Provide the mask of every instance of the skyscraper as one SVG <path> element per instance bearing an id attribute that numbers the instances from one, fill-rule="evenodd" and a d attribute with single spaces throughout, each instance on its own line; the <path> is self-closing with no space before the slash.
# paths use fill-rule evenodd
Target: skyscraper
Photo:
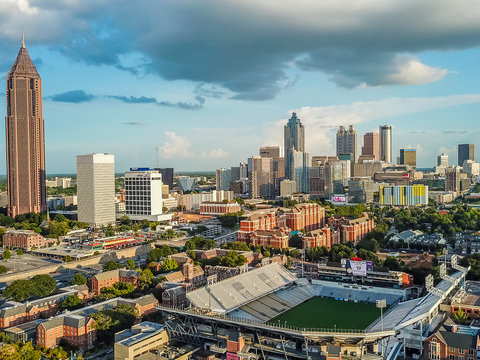
<path id="1" fill-rule="evenodd" d="M 87 223 L 92 227 L 100 227 L 115 224 L 116 217 L 115 206 L 115 178 L 114 155 L 108 154 L 95 154 L 77 155 L 77 184 L 78 206 L 78 221 Z"/>
<path id="2" fill-rule="evenodd" d="M 229 190 L 230 188 L 230 183 L 232 180 L 232 173 L 231 169 L 222 168 L 216 170 L 216 190 Z"/>
<path id="3" fill-rule="evenodd" d="M 353 126 L 354 125 L 350 125 L 347 131 L 344 126 L 340 126 L 337 132 L 336 137 L 336 152 L 337 156 L 341 155 L 345 155 L 349 154 L 352 155 L 355 162 L 357 159 L 357 133 Z"/>
<path id="4" fill-rule="evenodd" d="M 288 122 L 284 127 L 284 137 L 285 159 L 285 177 L 291 180 L 295 179 L 294 173 L 293 160 L 293 155 L 292 155 L 294 151 L 303 152 L 305 151 L 305 136 L 304 127 L 300 120 L 297 116 L 295 112 L 293 112 L 291 117 Z"/>
<path id="5" fill-rule="evenodd" d="M 157 168 L 153 169 L 156 170 L 161 174 L 162 178 L 162 183 L 169 186 L 169 190 L 172 190 L 173 188 L 174 168 Z"/>
<path id="6" fill-rule="evenodd" d="M 416 167 L 416 150 L 414 149 L 400 149 L 400 165 L 406 165 L 414 167 Z"/>
<path id="7" fill-rule="evenodd" d="M 470 160 L 474 161 L 474 144 L 459 144 L 458 147 L 458 166 L 463 166 L 463 162 L 466 160 Z"/>
<path id="8" fill-rule="evenodd" d="M 367 156 L 374 156 L 374 160 L 376 161 L 380 161 L 380 150 L 379 133 L 375 132 L 365 133 L 363 140 L 362 153 L 362 155 Z"/>
<path id="9" fill-rule="evenodd" d="M 448 166 L 448 154 L 444 153 L 443 153 L 437 157 L 437 166 L 449 167 Z"/>
<path id="10" fill-rule="evenodd" d="M 392 129 L 391 125 L 384 125 L 379 127 L 380 147 L 380 160 L 388 163 L 392 163 Z"/>
<path id="11" fill-rule="evenodd" d="M 8 214 L 14 216 L 29 212 L 40 212 L 46 210 L 45 148 L 44 139 L 44 121 L 42 113 L 42 86 L 41 79 L 29 55 L 22 36 L 22 45 L 15 61 L 6 78 L 6 100 L 7 104 L 6 127 L 8 199 Z"/>

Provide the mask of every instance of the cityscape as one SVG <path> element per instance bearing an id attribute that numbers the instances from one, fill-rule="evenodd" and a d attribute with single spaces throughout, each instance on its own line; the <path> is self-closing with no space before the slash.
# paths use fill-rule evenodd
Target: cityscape
<path id="1" fill-rule="evenodd" d="M 0 359 L 203 360 L 308 359 L 335 360 L 475 360 L 480 358 L 480 164 L 475 161 L 476 120 L 463 107 L 480 102 L 474 95 L 443 95 L 432 89 L 432 97 L 402 98 L 400 87 L 431 87 L 458 75 L 419 53 L 427 50 L 398 49 L 388 55 L 371 50 L 377 59 L 370 63 L 369 42 L 383 43 L 383 35 L 360 29 L 355 37 L 353 19 L 365 21 L 363 11 L 372 12 L 372 30 L 379 20 L 378 9 L 362 3 L 349 16 L 335 5 L 304 4 L 305 10 L 278 3 L 225 5 L 212 0 L 210 13 L 192 3 L 152 4 L 131 17 L 128 31 L 123 11 L 133 12 L 133 4 L 120 3 L 99 22 L 79 21 L 103 10 L 103 4 L 14 2 L 0 6 L 0 19 L 12 26 L 8 13 L 25 15 L 23 26 L 32 32 L 16 34 L 16 53 L 0 57 L 0 70 L 11 57 L 5 76 L 5 178 L 0 177 Z M 386 104 L 359 94 L 355 116 L 326 101 L 322 107 L 294 106 L 280 100 L 272 108 L 271 121 L 247 120 L 236 130 L 239 106 L 268 107 L 285 92 L 310 92 L 306 71 L 327 73 L 330 91 L 340 97 L 366 91 L 394 94 Z M 200 115 L 193 141 L 182 136 L 183 116 L 168 119 L 170 130 L 158 134 L 148 122 L 151 114 L 137 106 L 153 104 L 163 117 L 185 111 L 198 112 L 212 104 L 219 109 L 235 101 L 230 117 L 208 121 Z M 171 95 L 187 94 L 185 83 L 195 83 L 194 102 L 162 100 L 136 95 L 111 95 L 128 87 L 112 80 L 107 93 L 101 81 L 127 71 L 132 90 L 158 76 L 158 84 L 172 81 Z M 284 38 L 284 52 L 295 52 L 295 58 L 284 55 L 283 65 L 275 65 L 277 41 L 255 48 L 273 28 L 285 36 L 283 25 L 269 21 L 300 13 L 305 17 L 299 29 L 296 20 L 291 21 L 291 37 Z M 449 18 L 454 6 L 440 1 L 431 25 L 451 27 L 453 40 L 470 26 L 478 38 L 480 31 L 467 18 L 460 28 Z M 106 121 L 116 117 L 132 130 L 104 131 L 96 116 L 82 111 L 101 107 L 103 102 L 119 102 Z M 151 27 L 160 26 L 177 44 L 158 42 L 159 55 L 133 45 L 135 31 L 142 28 L 145 44 L 156 34 Z M 56 94 L 51 91 L 79 76 L 98 84 L 98 95 L 78 89 Z M 403 5 L 385 11 L 405 32 L 416 8 L 420 17 L 426 14 L 417 3 L 404 15 Z M 438 116 L 438 122 L 406 131 L 404 116 L 431 111 Z M 71 117 L 62 127 L 54 127 L 43 114 L 58 116 L 55 103 L 67 104 Z M 315 37 L 331 31 L 338 48 L 332 51 L 332 40 L 301 51 L 313 28 Z M 72 55 L 78 70 L 68 81 L 62 68 Z M 36 32 L 31 31 L 32 16 L 49 16 L 50 29 L 41 18 Z M 347 35 L 362 45 L 344 45 L 343 22 L 349 23 Z M 67 34 L 57 31 L 58 26 L 83 36 L 66 41 Z M 455 51 L 446 38 L 434 51 Z M 58 74 L 44 61 L 59 56 Z M 0 25 L 0 43 L 9 44 L 10 35 Z M 191 45 L 191 53 L 181 55 L 183 40 Z M 196 56 L 200 67 L 193 67 L 185 57 Z M 448 118 L 453 110 L 466 117 L 462 120 Z M 63 46 L 56 53 L 48 35 Z M 465 41 L 464 48 L 474 51 L 479 45 Z M 312 15 L 322 14 L 326 26 L 318 30 L 320 19 Z M 106 38 L 110 57 L 102 59 Z M 226 31 L 222 37 L 208 19 Z M 346 60 L 350 53 L 359 58 L 355 64 Z M 391 47 L 404 40 L 396 34 Z M 95 76 L 99 66 L 106 78 Z M 299 47 L 288 48 L 292 37 Z M 138 110 L 121 109 L 127 103 Z M 124 39 L 116 44 L 117 30 Z M 59 11 L 66 17 L 59 25 Z M 214 67 L 216 76 L 205 74 Z M 160 137 L 153 145 L 150 136 Z"/>

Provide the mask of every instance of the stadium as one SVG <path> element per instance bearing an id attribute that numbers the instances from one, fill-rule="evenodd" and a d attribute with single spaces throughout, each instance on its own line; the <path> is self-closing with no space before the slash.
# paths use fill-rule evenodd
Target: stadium
<path id="1" fill-rule="evenodd" d="M 323 358 L 328 350 L 325 346 L 335 345 L 351 354 L 378 352 L 382 339 L 392 339 L 392 343 L 386 342 L 383 346 L 385 351 L 395 345 L 395 351 L 408 348 L 422 352 L 422 334 L 430 325 L 434 317 L 438 314 L 440 305 L 463 280 L 466 270 L 457 266 L 449 276 L 444 266 L 441 272 L 443 280 L 433 287 L 433 279 L 427 281 L 427 296 L 407 300 L 404 291 L 398 289 L 344 282 L 299 278 L 279 264 L 269 264 L 218 282 L 209 279 L 206 286 L 186 293 L 190 306 L 184 309 L 161 307 L 170 336 L 175 339 L 205 346 L 222 354 L 227 353 L 230 336 L 234 338 L 245 337 L 248 351 L 246 358 L 277 358 L 308 359 Z M 377 306 L 378 302 L 383 303 L 383 315 Z"/>

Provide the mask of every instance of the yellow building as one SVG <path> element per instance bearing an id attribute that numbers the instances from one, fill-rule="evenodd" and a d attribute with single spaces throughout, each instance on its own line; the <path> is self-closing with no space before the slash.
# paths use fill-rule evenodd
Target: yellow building
<path id="1" fill-rule="evenodd" d="M 146 321 L 145 321 L 131 327 L 131 328 L 115 334 L 114 355 L 114 360 L 132 360 L 138 356 L 167 343 L 168 343 L 168 335 L 164 325 Z"/>

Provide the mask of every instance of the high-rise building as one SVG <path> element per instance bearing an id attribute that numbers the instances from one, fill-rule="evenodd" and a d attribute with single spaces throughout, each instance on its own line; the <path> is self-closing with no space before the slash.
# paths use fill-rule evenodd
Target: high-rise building
<path id="1" fill-rule="evenodd" d="M 242 162 L 239 166 L 240 170 L 240 177 L 238 178 L 243 179 L 248 178 L 248 165 L 246 163 Z"/>
<path id="2" fill-rule="evenodd" d="M 185 192 L 187 191 L 191 191 L 195 190 L 196 182 L 195 178 L 186 176 L 182 176 L 184 177 L 179 177 L 178 182 L 179 188 L 180 190 Z"/>
<path id="3" fill-rule="evenodd" d="M 275 193 L 274 180 L 273 163 L 273 159 L 264 157 L 254 156 L 248 159 L 248 164 L 250 181 L 250 185 L 251 197 L 254 198 L 262 197 L 268 199 L 274 198 Z"/>
<path id="4" fill-rule="evenodd" d="M 6 82 L 6 101 L 7 105 L 6 124 L 6 143 L 8 198 L 8 215 L 13 216 L 30 212 L 38 213 L 46 210 L 45 144 L 44 137 L 44 122 L 42 108 L 42 84 L 40 76 L 29 55 L 22 36 L 22 45 L 15 61 L 7 75 Z"/>
<path id="5" fill-rule="evenodd" d="M 143 220 L 156 221 L 162 221 L 171 219 L 171 214 L 163 214 L 162 181 L 162 176 L 157 170 L 146 168 L 131 168 L 125 175 L 125 196 L 126 214 L 130 219 L 139 221 Z"/>
<path id="6" fill-rule="evenodd" d="M 363 139 L 362 154 L 364 156 L 374 156 L 373 160 L 378 161 L 380 161 L 380 148 L 379 133 L 375 132 L 370 132 L 365 134 Z"/>
<path id="7" fill-rule="evenodd" d="M 362 203 L 369 204 L 373 202 L 374 196 L 373 197 L 374 189 L 373 180 L 369 177 L 351 177 L 348 182 L 348 194 L 350 203 Z"/>
<path id="8" fill-rule="evenodd" d="M 307 164 L 309 163 L 309 154 L 305 152 L 293 151 L 291 155 L 292 156 L 292 160 L 291 164 L 294 175 L 294 180 L 296 183 L 296 191 L 299 193 L 309 193 L 309 176 Z"/>
<path id="9" fill-rule="evenodd" d="M 416 167 L 416 150 L 414 149 L 400 149 L 400 158 L 399 165 L 406 165 L 414 167 Z"/>
<path id="10" fill-rule="evenodd" d="M 380 161 L 382 161 L 388 163 L 392 163 L 392 129 L 391 125 L 384 125 L 379 127 L 380 149 Z"/>
<path id="11" fill-rule="evenodd" d="M 222 168 L 216 170 L 216 190 L 229 190 L 230 186 L 230 182 L 232 181 L 232 173 L 231 169 Z"/>
<path id="12" fill-rule="evenodd" d="M 262 146 L 264 147 L 260 147 L 259 155 L 262 157 L 277 158 L 281 157 L 281 147 L 279 146 Z"/>
<path id="13" fill-rule="evenodd" d="M 303 152 L 305 151 L 305 136 L 304 127 L 300 120 L 297 116 L 295 112 L 293 112 L 291 117 L 288 122 L 284 127 L 284 139 L 285 161 L 285 177 L 291 180 L 294 180 L 294 169 L 292 165 L 293 159 L 292 155 L 294 151 Z"/>
<path id="14" fill-rule="evenodd" d="M 448 166 L 448 154 L 444 153 L 443 153 L 437 157 L 437 166 L 449 167 Z"/>
<path id="15" fill-rule="evenodd" d="M 463 166 L 464 161 L 466 160 L 470 160 L 474 161 L 474 144 L 459 144 L 458 147 L 458 166 Z"/>
<path id="16" fill-rule="evenodd" d="M 77 156 L 77 185 L 78 207 L 78 221 L 88 223 L 90 227 L 100 227 L 114 224 L 116 219 L 115 206 L 115 178 L 114 155 L 92 153 L 94 154 L 80 155 Z"/>
<path id="17" fill-rule="evenodd" d="M 174 168 L 157 168 L 153 169 L 156 170 L 161 174 L 162 178 L 162 183 L 169 186 L 169 190 L 172 190 L 173 188 Z"/>
<path id="18" fill-rule="evenodd" d="M 348 154 L 353 155 L 354 161 L 356 161 L 358 156 L 357 155 L 357 133 L 353 126 L 354 125 L 350 125 L 347 131 L 344 126 L 340 126 L 337 132 L 336 137 L 336 156 L 344 155 Z"/>

